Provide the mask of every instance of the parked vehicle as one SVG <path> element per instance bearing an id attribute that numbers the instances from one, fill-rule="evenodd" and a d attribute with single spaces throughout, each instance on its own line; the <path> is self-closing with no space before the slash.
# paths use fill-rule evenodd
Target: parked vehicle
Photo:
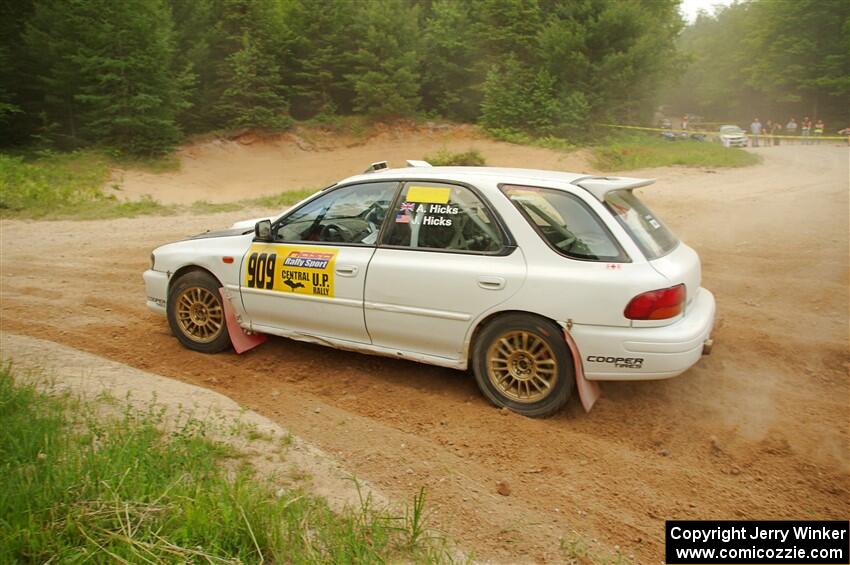
<path id="1" fill-rule="evenodd" d="M 668 132 L 662 132 L 661 135 L 663 138 L 669 141 L 690 141 L 705 142 L 705 135 L 701 133 L 694 133 L 682 132 L 678 133 Z"/>
<path id="2" fill-rule="evenodd" d="M 481 391 L 491 402 L 529 416 L 548 416 L 563 406 L 571 396 L 577 378 L 591 381 L 663 379 L 678 375 L 697 362 L 709 348 L 715 310 L 713 294 L 700 286 L 700 261 L 695 251 L 680 241 L 633 192 L 651 184 L 652 180 L 586 175 L 550 171 L 480 167 L 435 167 L 412 160 L 409 168 L 386 169 L 384 162 L 324 189 L 276 217 L 236 223 L 230 229 L 202 234 L 155 249 L 144 277 L 148 307 L 166 316 L 176 338 L 189 349 L 213 354 L 229 348 L 233 332 L 259 332 L 346 349 L 465 370 L 471 367 Z M 232 323 L 228 325 L 226 311 L 233 310 Z"/>
<path id="3" fill-rule="evenodd" d="M 727 147 L 747 147 L 749 142 L 748 138 L 744 130 L 737 126 L 733 125 L 725 125 L 720 128 L 715 140 Z"/>

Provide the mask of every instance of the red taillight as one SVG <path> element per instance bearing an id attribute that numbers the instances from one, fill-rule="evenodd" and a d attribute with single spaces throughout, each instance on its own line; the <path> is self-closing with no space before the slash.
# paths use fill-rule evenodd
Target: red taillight
<path id="1" fill-rule="evenodd" d="M 681 284 L 673 287 L 646 292 L 636 296 L 629 302 L 623 314 L 626 318 L 634 320 L 657 320 L 673 318 L 681 313 L 685 300 L 686 294 L 685 285 Z"/>

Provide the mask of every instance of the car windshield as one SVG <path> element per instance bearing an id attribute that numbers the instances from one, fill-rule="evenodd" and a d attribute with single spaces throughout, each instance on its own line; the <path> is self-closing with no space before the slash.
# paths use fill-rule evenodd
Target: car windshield
<path id="1" fill-rule="evenodd" d="M 649 208 L 630 190 L 618 190 L 607 193 L 605 197 L 605 204 L 629 234 L 644 254 L 648 260 L 656 259 L 672 251 L 679 244 L 678 240 L 668 228 L 658 220 Z"/>
<path id="2" fill-rule="evenodd" d="M 736 126 L 724 126 L 719 130 L 723 134 L 740 134 L 744 133 L 740 127 Z"/>

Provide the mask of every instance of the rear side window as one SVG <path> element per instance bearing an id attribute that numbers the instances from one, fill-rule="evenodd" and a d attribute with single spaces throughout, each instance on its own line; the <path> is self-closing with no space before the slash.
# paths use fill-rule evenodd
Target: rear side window
<path id="1" fill-rule="evenodd" d="M 383 241 L 385 245 L 424 249 L 487 253 L 499 252 L 503 246 L 503 241 L 496 223 L 490 212 L 480 199 L 467 187 L 425 182 L 410 182 L 404 188 L 395 208 L 391 211 Z"/>
<path id="2" fill-rule="evenodd" d="M 677 247 L 679 241 L 673 234 L 631 190 L 619 190 L 607 193 L 605 197 L 605 204 L 636 243 L 649 261 L 665 255 Z"/>
<path id="3" fill-rule="evenodd" d="M 561 190 L 511 185 L 503 185 L 502 190 L 519 209 L 536 230 L 550 246 L 558 252 L 569 257 L 582 260 L 609 261 L 619 262 L 628 260 L 625 254 L 596 214 L 576 196 Z"/>

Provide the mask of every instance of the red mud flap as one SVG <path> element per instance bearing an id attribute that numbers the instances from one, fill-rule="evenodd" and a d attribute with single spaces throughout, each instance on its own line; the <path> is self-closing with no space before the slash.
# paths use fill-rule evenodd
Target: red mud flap
<path id="1" fill-rule="evenodd" d="M 577 388 L 582 405 L 586 412 L 589 412 L 599 397 L 601 393 L 598 383 L 589 381 L 585 378 L 578 348 L 566 328 L 564 332 L 565 341 L 570 349 L 574 363 L 574 370 Z"/>
<path id="2" fill-rule="evenodd" d="M 222 300 L 227 328 L 233 347 L 238 355 L 252 349 L 263 343 L 267 340 L 267 335 L 260 333 L 247 334 L 239 324 L 232 306 L 228 295 L 223 288 L 219 288 Z"/>

